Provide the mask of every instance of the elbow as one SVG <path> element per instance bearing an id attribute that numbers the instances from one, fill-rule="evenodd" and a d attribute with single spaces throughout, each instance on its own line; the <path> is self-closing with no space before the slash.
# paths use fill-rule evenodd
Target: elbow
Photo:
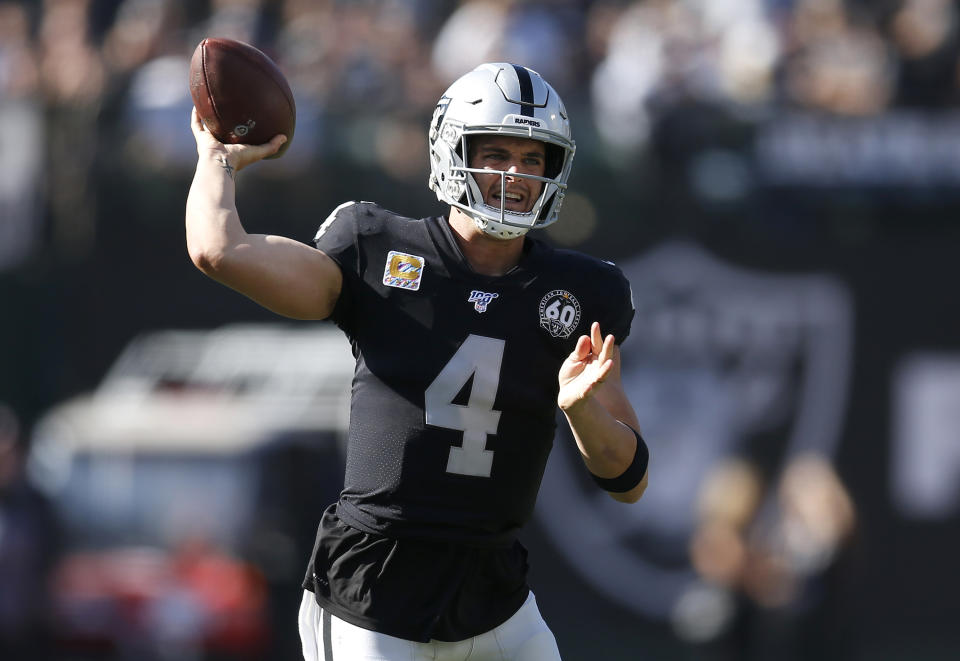
<path id="1" fill-rule="evenodd" d="M 220 269 L 224 260 L 224 255 L 222 251 L 214 250 L 201 246 L 191 245 L 188 245 L 188 251 L 191 261 L 200 271 L 209 276 L 216 274 Z"/>

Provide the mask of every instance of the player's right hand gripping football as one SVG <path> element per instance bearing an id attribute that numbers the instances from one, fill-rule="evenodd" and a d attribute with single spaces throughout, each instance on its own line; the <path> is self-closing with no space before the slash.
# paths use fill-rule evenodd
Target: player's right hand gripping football
<path id="1" fill-rule="evenodd" d="M 224 165 L 228 172 L 238 171 L 251 164 L 275 154 L 286 141 L 286 136 L 282 134 L 275 135 L 268 143 L 260 145 L 226 144 L 220 142 L 208 131 L 199 117 L 195 107 L 191 112 L 191 126 L 197 145 L 199 156 L 212 155 L 219 160 L 225 159 Z"/>

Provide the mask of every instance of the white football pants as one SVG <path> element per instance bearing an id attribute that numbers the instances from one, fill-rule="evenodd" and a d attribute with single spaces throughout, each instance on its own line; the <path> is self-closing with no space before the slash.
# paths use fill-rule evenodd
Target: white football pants
<path id="1" fill-rule="evenodd" d="M 318 605 L 312 592 L 305 591 L 299 613 L 299 629 L 305 661 L 561 661 L 555 638 L 539 612 L 532 591 L 523 606 L 503 624 L 487 632 L 463 641 L 449 642 L 431 640 L 427 643 L 406 640 L 368 630 L 348 623 L 325 611 Z"/>

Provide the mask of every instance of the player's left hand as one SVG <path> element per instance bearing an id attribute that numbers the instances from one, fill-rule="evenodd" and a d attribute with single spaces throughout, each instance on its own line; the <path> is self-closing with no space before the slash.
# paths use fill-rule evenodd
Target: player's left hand
<path id="1" fill-rule="evenodd" d="M 613 367 L 614 335 L 602 336 L 598 322 L 593 322 L 589 334 L 580 337 L 573 352 L 566 358 L 560 369 L 558 376 L 560 388 L 558 395 L 558 406 L 565 411 L 575 407 L 592 397 L 596 389 L 606 378 Z"/>

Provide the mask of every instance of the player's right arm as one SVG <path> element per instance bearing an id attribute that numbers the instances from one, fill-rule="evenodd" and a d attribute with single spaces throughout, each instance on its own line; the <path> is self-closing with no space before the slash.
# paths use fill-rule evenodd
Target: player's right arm
<path id="1" fill-rule="evenodd" d="M 215 280 L 245 295 L 261 305 L 279 314 L 296 319 L 326 319 L 332 312 L 342 288 L 342 276 L 339 266 L 323 252 L 305 244 L 285 237 L 247 233 L 242 225 L 236 208 L 234 174 L 243 168 L 276 152 L 286 139 L 280 134 L 264 145 L 225 145 L 216 140 L 205 128 L 194 109 L 190 123 L 198 146 L 198 163 L 186 204 L 186 236 L 189 255 L 196 267 Z"/>

